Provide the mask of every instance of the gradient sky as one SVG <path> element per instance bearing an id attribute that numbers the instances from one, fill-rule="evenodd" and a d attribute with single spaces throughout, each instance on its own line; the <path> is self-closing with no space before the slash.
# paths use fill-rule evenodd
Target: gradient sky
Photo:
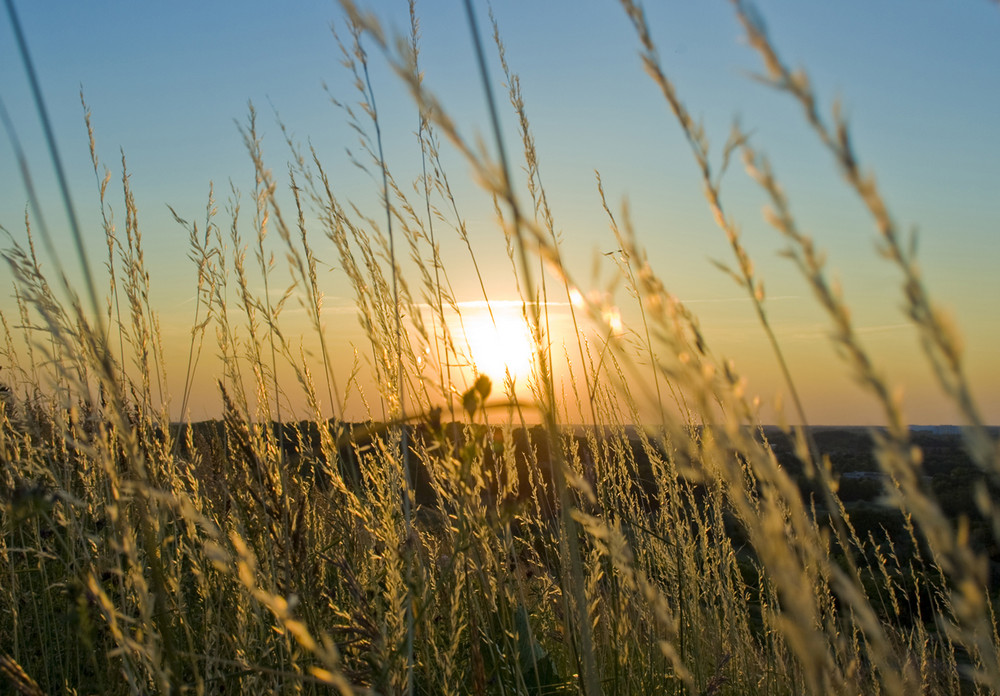
<path id="1" fill-rule="evenodd" d="M 378 184 L 351 165 L 343 150 L 358 141 L 322 86 L 344 102 L 357 100 L 329 27 L 341 17 L 334 2 L 148 3 L 96 0 L 85 3 L 17 3 L 95 265 L 104 256 L 96 189 L 79 97 L 81 86 L 93 114 L 98 151 L 119 181 L 121 150 L 128 159 L 165 343 L 185 356 L 195 282 L 185 232 L 173 221 L 166 204 L 188 219 L 202 220 L 210 180 L 222 201 L 231 181 L 245 192 L 253 188 L 253 171 L 237 129 L 251 99 L 260 113 L 266 159 L 277 174 L 284 172 L 287 155 L 274 111 L 300 140 L 311 140 L 332 174 L 338 192 L 376 217 Z M 924 0 L 762 0 L 756 4 L 786 62 L 807 68 L 826 110 L 836 96 L 843 101 L 861 161 L 875 173 L 899 227 L 918 230 L 921 267 L 932 296 L 951 313 L 965 338 L 968 373 L 986 420 L 1000 424 L 1000 9 L 986 0 L 945 3 Z M 618 4 L 610 1 L 498 0 L 494 8 L 512 68 L 519 76 L 538 148 L 541 172 L 571 268 L 583 290 L 605 287 L 613 267 L 603 253 L 615 249 L 593 180 L 597 168 L 616 214 L 626 196 L 639 238 L 667 287 L 697 313 L 716 353 L 734 359 L 766 406 L 780 390 L 772 357 L 743 292 L 708 262 L 732 256 L 703 199 L 697 170 L 680 130 L 639 62 L 635 35 Z M 704 122 L 716 162 L 735 116 L 770 157 L 804 229 L 825 249 L 863 338 L 892 383 L 903 386 L 905 412 L 913 423 L 951 423 L 956 416 L 936 386 L 903 314 L 899 275 L 875 254 L 875 229 L 790 101 L 747 77 L 760 67 L 726 1 L 647 2 L 652 30 L 666 69 L 690 111 Z M 782 243 L 759 216 L 764 200 L 736 162 L 723 181 L 723 194 L 768 289 L 768 309 L 814 423 L 879 423 L 878 408 L 850 379 L 828 344 L 828 325 L 789 263 L 776 254 Z M 468 137 L 487 132 L 488 121 L 461 2 L 424 0 L 417 5 L 422 25 L 422 63 L 427 82 Z M 7 17 L 0 22 L 0 95 L 22 142 L 60 249 L 69 249 L 47 156 Z M 401 182 L 412 182 L 419 173 L 415 110 L 396 79 L 377 60 L 372 79 L 385 134 L 386 157 Z M 502 241 L 488 199 L 478 193 L 463 162 L 449 155 L 450 174 L 480 258 L 505 261 L 486 264 L 485 277 L 492 299 L 513 299 Z M 0 142 L 0 226 L 22 235 L 26 193 L 7 137 Z M 351 315 L 350 292 L 340 272 L 325 274 L 329 325 L 343 355 L 363 337 Z M 458 239 L 443 240 L 445 263 L 464 302 L 482 299 Z M 408 29 L 405 1 L 372 4 L 388 28 Z M 219 400 L 208 386 L 191 412 L 196 418 L 217 414 Z M 10 290 L 0 290 L 0 307 L 8 318 L 16 316 Z M 516 145 L 515 119 L 505 111 L 508 146 Z M 112 184 L 112 206 L 122 220 L 120 193 Z M 214 382 L 210 364 L 199 377 L 207 386 Z M 592 278 L 593 259 L 604 259 L 601 273 Z M 620 288 L 613 299 L 625 305 L 628 296 Z M 485 27 L 486 4 L 477 8 Z"/>

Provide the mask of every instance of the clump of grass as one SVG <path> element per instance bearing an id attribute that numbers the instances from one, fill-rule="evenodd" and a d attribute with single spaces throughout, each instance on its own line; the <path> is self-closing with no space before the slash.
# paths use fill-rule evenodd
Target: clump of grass
<path id="1" fill-rule="evenodd" d="M 282 130 L 290 153 L 286 185 L 267 169 L 253 107 L 242 130 L 255 178 L 248 221 L 241 192 L 231 188 L 221 223 L 213 188 L 200 225 L 173 214 L 188 234 L 197 293 L 178 424 L 169 422 L 162 346 L 131 182 L 122 158 L 123 232 L 116 224 L 88 110 L 86 119 L 107 247 L 105 309 L 96 318 L 50 283 L 35 252 L 31 218 L 5 251 L 19 308 L 18 327 L 0 314 L 5 335 L 0 413 L 1 676 L 18 693 L 81 692 L 588 693 L 986 693 L 1000 690 L 997 628 L 984 553 L 970 541 L 969 521 L 950 519 L 921 478 L 921 458 L 890 386 L 865 348 L 812 240 L 800 230 L 774 170 L 746 133 L 735 129 L 722 151 L 722 171 L 737 153 L 771 205 L 768 217 L 831 325 L 846 366 L 882 408 L 888 426 L 871 437 L 903 535 L 866 531 L 839 495 L 832 460 L 815 439 L 767 315 L 766 297 L 747 248 L 727 215 L 708 140 L 663 69 L 642 7 L 625 0 L 645 66 L 687 138 L 713 214 L 735 257 L 726 272 L 746 290 L 787 382 L 801 426 L 783 432 L 761 426 L 736 364 L 717 358 L 693 315 L 657 275 L 627 212 L 613 213 L 598 176 L 598 194 L 619 249 L 617 272 L 635 299 L 642 326 L 624 339 L 608 306 L 591 299 L 572 317 L 577 341 L 568 394 L 555 385 L 548 302 L 559 291 L 572 306 L 579 288 L 563 258 L 520 85 L 493 19 L 493 35 L 520 135 L 530 205 L 522 207 L 499 127 L 494 128 L 500 163 L 466 141 L 421 79 L 418 18 L 412 2 L 410 34 L 393 43 L 374 18 L 345 2 L 344 59 L 361 92 L 362 108 L 342 107 L 380 184 L 381 211 L 365 212 L 338 198 L 318 155 Z M 966 420 L 966 447 L 981 473 L 979 513 L 999 542 L 993 502 L 1000 459 L 966 384 L 959 342 L 924 287 L 873 179 L 863 176 L 846 125 L 836 110 L 827 121 L 805 75 L 787 70 L 760 19 L 742 2 L 733 6 L 774 87 L 793 97 L 876 224 L 888 262 L 899 272 L 908 315 L 920 330 L 930 368 Z M 465 158 L 494 202 L 537 355 L 530 385 L 536 402 L 524 404 L 509 375 L 504 386 L 454 367 L 463 357 L 462 311 L 438 248 L 451 230 L 468 251 L 486 303 L 491 299 L 440 153 L 446 140 Z M 366 46 L 388 61 L 413 96 L 422 171 L 410 195 L 384 157 Z M 347 378 L 338 371 L 326 322 L 318 251 L 328 241 L 349 280 L 366 342 Z M 194 381 L 204 378 L 203 345 L 212 334 L 221 363 L 216 375 L 222 420 L 194 424 L 186 414 Z M 295 345 L 284 308 L 293 297 L 302 304 L 316 349 Z M 346 422 L 348 400 L 364 403 L 367 422 Z M 636 427 L 649 400 L 660 418 L 648 428 Z M 584 428 L 565 422 L 572 406 L 592 419 Z M 375 374 L 377 392 L 364 393 L 363 363 Z M 295 420 L 292 402 L 307 403 L 308 418 Z M 286 277 L 272 260 L 281 251 L 289 262 Z"/>

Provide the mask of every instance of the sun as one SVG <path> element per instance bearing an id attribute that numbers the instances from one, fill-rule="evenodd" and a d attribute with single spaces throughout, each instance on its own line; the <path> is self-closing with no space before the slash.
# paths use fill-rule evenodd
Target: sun
<path id="1" fill-rule="evenodd" d="M 531 373 L 534 355 L 533 344 L 528 327 L 519 312 L 512 309 L 494 307 L 492 319 L 488 311 L 465 319 L 464 326 L 471 360 L 479 374 L 485 374 L 498 385 L 504 384 L 508 370 L 512 378 L 522 383 Z"/>

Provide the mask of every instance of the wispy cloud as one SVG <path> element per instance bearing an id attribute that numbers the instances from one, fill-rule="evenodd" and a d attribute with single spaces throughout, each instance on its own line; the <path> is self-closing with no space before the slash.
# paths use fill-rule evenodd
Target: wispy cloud
<path id="1" fill-rule="evenodd" d="M 495 310 L 501 310 L 515 309 L 519 311 L 524 306 L 536 306 L 545 305 L 550 308 L 564 308 L 572 306 L 570 302 L 562 301 L 550 301 L 543 303 L 515 299 L 511 300 L 467 300 L 454 303 L 459 309 L 485 311 L 489 307 Z M 336 298 L 344 304 L 335 304 L 329 301 L 333 298 L 326 298 L 324 305 L 324 312 L 348 314 L 356 312 L 356 306 L 343 298 Z M 749 297 L 730 297 L 726 298 L 697 298 L 680 300 L 685 304 L 730 303 L 741 303 L 750 301 Z M 790 295 L 783 296 L 768 296 L 766 301 L 783 301 L 801 299 L 800 296 Z M 422 311 L 430 311 L 436 308 L 427 303 L 416 303 L 412 305 Z"/>
<path id="2" fill-rule="evenodd" d="M 679 300 L 685 304 L 725 303 L 741 303 L 750 302 L 750 298 L 746 296 L 735 296 L 737 297 L 719 298 L 703 298 L 683 299 Z M 764 302 L 794 300 L 801 299 L 801 296 L 791 295 L 784 295 L 782 296 L 766 296 Z"/>
<path id="3" fill-rule="evenodd" d="M 909 323 L 904 322 L 900 323 L 884 324 L 862 327 L 856 327 L 855 331 L 861 334 L 885 332 L 896 331 L 906 329 L 912 329 L 913 325 Z"/>
<path id="4" fill-rule="evenodd" d="M 492 300 L 488 302 L 485 300 L 470 300 L 468 301 L 460 301 L 455 304 L 461 309 L 480 310 L 486 310 L 488 306 L 494 309 L 515 309 L 520 310 L 523 305 L 532 306 L 545 304 L 549 307 L 565 307 L 569 306 L 569 302 L 558 302 L 550 301 L 546 303 L 537 303 L 533 301 L 525 302 L 521 300 Z M 430 305 L 424 303 L 417 305 L 423 309 L 433 309 Z"/>
<path id="5" fill-rule="evenodd" d="M 783 338 L 797 340 L 814 340 L 818 339 L 829 340 L 833 330 L 828 324 L 812 324 L 804 326 L 789 326 L 779 331 Z M 896 332 L 913 328 L 911 324 L 904 322 L 854 326 L 854 332 L 859 335 L 863 335 Z"/>

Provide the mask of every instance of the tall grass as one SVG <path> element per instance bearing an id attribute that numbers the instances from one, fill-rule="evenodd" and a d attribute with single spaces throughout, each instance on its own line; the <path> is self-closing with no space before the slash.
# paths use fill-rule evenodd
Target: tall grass
<path id="1" fill-rule="evenodd" d="M 643 250 L 626 209 L 617 215 L 597 188 L 617 244 L 620 279 L 635 299 L 641 324 L 625 338 L 607 307 L 582 296 L 563 258 L 524 99 L 494 19 L 493 37 L 518 127 L 526 180 L 515 183 L 511 144 L 502 139 L 499 103 L 483 70 L 499 162 L 465 139 L 421 79 L 417 14 L 411 2 L 410 35 L 394 40 L 373 17 L 344 2 L 343 62 L 359 88 L 362 106 L 340 105 L 363 144 L 357 165 L 378 175 L 381 210 L 363 211 L 337 197 L 320 156 L 288 135 L 287 183 L 280 183 L 265 163 L 254 109 L 241 129 L 255 175 L 248 220 L 240 191 L 231 188 L 222 215 L 211 190 L 203 222 L 174 217 L 187 230 L 197 292 L 180 404 L 185 415 L 195 380 L 216 380 L 223 418 L 205 423 L 169 422 L 163 347 L 130 179 L 121 159 L 124 228 L 117 227 L 89 113 L 86 118 L 107 248 L 104 301 L 90 310 L 52 284 L 35 251 L 32 218 L 5 250 L 20 316 L 5 317 L 0 408 L 0 573 L 0 675 L 14 693 L 554 693 L 829 694 L 994 693 L 1000 690 L 1000 645 L 984 546 L 971 541 L 968 520 L 949 518 L 924 481 L 921 458 L 893 392 L 864 344 L 813 240 L 801 232 L 774 169 L 745 133 L 735 130 L 722 150 L 722 169 L 737 155 L 770 202 L 769 218 L 828 321 L 846 367 L 882 409 L 888 427 L 871 432 L 889 503 L 901 513 L 903 535 L 862 533 L 839 495 L 833 462 L 814 437 L 769 319 L 763 284 L 724 202 L 709 143 L 660 63 L 654 36 L 640 5 L 623 0 L 646 69 L 687 139 L 712 212 L 734 255 L 726 271 L 747 293 L 787 384 L 799 426 L 782 433 L 763 427 L 735 364 L 717 359 L 691 311 L 669 291 Z M 792 97 L 873 221 L 934 375 L 965 420 L 965 447 L 981 471 L 977 501 L 994 543 L 1000 542 L 1000 519 L 994 509 L 1000 455 L 968 389 L 958 338 L 930 297 L 874 179 L 864 175 L 840 112 L 824 114 L 805 74 L 788 70 L 760 20 L 743 2 L 733 7 L 774 88 Z M 536 353 L 529 404 L 515 387 L 457 367 L 468 355 L 460 305 L 438 247 L 454 231 L 489 303 L 474 245 L 441 159 L 445 140 L 463 156 L 493 200 Z M 422 174 L 409 194 L 385 158 L 369 64 L 374 55 L 387 61 L 413 96 Z M 346 380 L 333 355 L 318 267 L 336 263 L 349 280 L 366 342 Z M 565 357 L 573 378 L 562 391 L 555 382 L 550 302 L 559 293 L 572 308 L 576 353 Z M 316 344 L 311 354 L 288 331 L 285 307 L 293 298 L 300 303 Z M 369 409 L 364 424 L 346 421 L 351 394 Z M 209 375 L 201 360 L 207 342 L 221 358 L 221 372 Z M 275 253 L 286 257 L 292 285 L 281 292 Z M 481 62 L 486 52 L 469 3 L 465 4 Z M 373 371 L 378 393 L 365 393 L 363 363 Z M 309 419 L 290 417 L 292 401 L 308 403 Z M 573 408 L 591 418 L 584 428 L 566 422 Z M 650 401 L 659 419 L 639 428 Z M 801 476 L 782 453 L 787 439 Z"/>

